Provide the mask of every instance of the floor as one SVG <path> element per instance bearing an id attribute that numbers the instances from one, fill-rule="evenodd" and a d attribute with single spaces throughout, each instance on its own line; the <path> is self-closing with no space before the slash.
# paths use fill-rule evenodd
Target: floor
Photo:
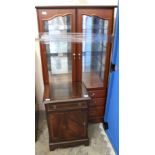
<path id="1" fill-rule="evenodd" d="M 48 142 L 48 133 L 47 124 L 44 112 L 40 112 L 38 121 L 38 125 L 37 140 L 35 144 L 35 149 L 36 155 L 115 155 L 115 154 L 111 145 L 106 135 L 101 123 L 94 124 L 90 124 L 88 129 L 88 133 L 90 140 L 90 145 L 88 146 L 81 145 L 81 146 L 66 148 L 57 149 L 53 151 L 49 151 Z"/>

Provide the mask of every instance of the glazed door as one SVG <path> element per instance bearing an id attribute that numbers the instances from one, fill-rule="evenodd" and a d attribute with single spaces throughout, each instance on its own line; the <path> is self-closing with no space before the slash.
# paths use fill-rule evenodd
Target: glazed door
<path id="1" fill-rule="evenodd" d="M 98 9 L 78 9 L 77 12 L 77 17 L 78 21 L 77 32 L 82 33 L 83 37 L 83 42 L 77 46 L 78 61 L 78 65 L 77 65 L 79 72 L 78 77 L 77 77 L 79 81 L 83 81 L 88 89 L 97 88 L 106 88 L 107 84 L 109 69 L 111 45 L 110 39 L 109 39 L 112 33 L 113 25 L 112 20 L 113 22 L 113 9 L 102 9 L 96 8 Z"/>
<path id="2" fill-rule="evenodd" d="M 41 51 L 43 74 L 44 83 L 46 84 L 51 83 L 58 84 L 61 82 L 76 81 L 76 69 L 75 48 L 75 44 L 70 42 L 66 39 L 67 34 L 70 33 L 75 32 L 75 9 L 39 9 L 38 11 L 39 31 L 41 34 L 43 33 L 42 37 L 44 37 L 44 42 L 40 43 Z"/>

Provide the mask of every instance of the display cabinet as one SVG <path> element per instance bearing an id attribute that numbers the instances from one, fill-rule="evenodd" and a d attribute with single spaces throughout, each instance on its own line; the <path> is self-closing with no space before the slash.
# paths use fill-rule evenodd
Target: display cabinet
<path id="1" fill-rule="evenodd" d="M 90 104 L 89 112 L 89 116 L 88 118 L 89 122 L 100 122 L 103 120 L 107 90 L 108 83 L 108 79 L 110 67 L 110 62 L 111 50 L 112 44 L 111 37 L 113 33 L 113 28 L 114 10 L 115 6 L 80 6 L 60 7 L 36 7 L 37 9 L 39 32 L 40 34 L 47 33 L 51 36 L 49 42 L 40 42 L 43 76 L 45 88 L 49 88 L 49 86 L 61 85 L 70 82 L 83 82 L 92 100 Z M 51 90 L 45 89 L 44 93 L 46 97 L 46 95 Z M 72 37 L 71 40 L 66 39 L 66 37 Z M 44 100 L 49 100 L 48 95 Z"/>
<path id="2" fill-rule="evenodd" d="M 110 69 L 110 62 L 112 42 L 113 26 L 114 10 L 115 6 L 81 6 L 59 7 L 54 7 L 36 7 L 37 11 L 39 32 L 40 36 L 40 48 L 44 85 L 44 97 L 43 101 L 45 105 L 48 126 L 49 134 L 49 144 L 50 150 L 60 147 L 66 147 L 80 145 L 80 144 L 89 145 L 88 130 L 88 122 L 94 123 L 103 121 L 106 98 L 108 82 L 108 78 Z"/>

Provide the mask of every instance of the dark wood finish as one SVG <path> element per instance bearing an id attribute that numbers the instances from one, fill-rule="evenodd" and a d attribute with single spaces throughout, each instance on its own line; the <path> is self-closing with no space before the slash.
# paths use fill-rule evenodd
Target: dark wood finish
<path id="1" fill-rule="evenodd" d="M 96 98 L 105 97 L 106 93 L 106 91 L 104 90 L 91 90 L 93 91 L 89 91 L 89 94 L 91 98 Z"/>
<path id="2" fill-rule="evenodd" d="M 84 138 L 88 135 L 86 135 L 87 131 L 86 122 L 87 124 L 87 113 L 84 109 L 83 112 L 79 107 L 79 110 L 75 110 L 67 111 L 69 109 L 65 109 L 60 112 L 61 111 L 56 111 L 52 113 L 51 110 L 48 114 L 48 120 L 49 124 L 52 124 L 49 127 L 49 132 L 52 133 L 52 136 L 50 136 L 50 142 L 55 142 L 64 141 L 80 139 Z"/>
<path id="3" fill-rule="evenodd" d="M 108 84 L 108 77 L 110 68 L 110 64 L 111 48 L 112 45 L 110 41 L 109 40 L 107 44 L 106 55 L 105 63 L 104 80 L 102 81 L 102 85 L 101 83 L 97 77 L 95 77 L 95 75 L 91 74 L 91 77 L 93 82 L 88 84 L 87 77 L 85 81 L 82 81 L 85 83 L 86 87 L 89 91 L 89 95 L 90 95 L 92 99 L 95 100 L 96 103 L 93 108 L 91 107 L 89 111 L 89 122 L 97 123 L 102 121 L 102 117 L 104 116 L 105 106 L 105 100 L 101 100 L 97 98 L 106 98 L 106 92 Z M 112 8 L 97 8 L 99 9 L 94 8 L 88 9 L 90 8 L 84 8 L 80 9 L 77 9 L 78 25 L 77 33 L 82 33 L 82 15 L 96 16 L 102 19 L 107 19 L 109 23 L 108 30 L 108 36 L 110 36 L 113 32 L 113 23 L 114 9 Z M 82 65 L 78 65 L 78 71 L 79 69 L 81 74 L 78 74 L 78 80 L 80 81 L 82 80 L 82 76 L 84 76 L 84 74 L 82 74 Z M 79 51 L 82 56 L 82 44 L 78 44 L 77 49 L 78 53 Z M 80 63 L 79 61 L 80 64 L 82 64 L 82 58 Z M 97 89 L 100 87 L 102 90 Z M 97 106 L 100 105 L 102 106 Z M 94 101 L 92 102 L 93 103 Z"/>
<path id="4" fill-rule="evenodd" d="M 95 123 L 102 122 L 102 117 L 104 116 L 106 101 L 106 91 L 104 90 L 93 90 L 89 91 L 89 93 L 90 97 L 91 95 L 92 101 L 90 105 L 89 112 L 89 122 L 91 123 Z"/>
<path id="5" fill-rule="evenodd" d="M 66 141 L 61 142 L 57 143 L 56 142 L 54 143 L 49 143 L 50 150 L 53 151 L 57 148 L 61 148 L 72 147 L 79 145 L 83 145 L 88 146 L 89 144 L 89 140 L 87 139 L 82 139 L 78 140 L 71 140 L 66 142 Z"/>
<path id="6" fill-rule="evenodd" d="M 54 104 L 49 104 L 47 108 L 47 112 L 51 112 L 60 111 L 60 112 L 66 110 L 71 110 L 69 111 L 74 110 L 84 109 L 87 108 L 87 103 L 83 101 L 79 101 L 77 102 L 70 103 L 68 102 L 67 104 L 65 103 L 58 104 L 58 102 Z"/>
<path id="7" fill-rule="evenodd" d="M 88 114 L 89 104 L 91 100 L 85 87 L 81 82 L 74 82 L 70 83 L 66 83 L 62 85 L 51 85 L 46 87 L 47 94 L 45 95 L 48 99 L 44 98 L 45 107 L 48 125 L 49 135 L 49 146 L 51 151 L 55 149 L 56 148 L 63 147 L 67 147 L 79 145 L 84 144 L 84 145 L 88 145 L 89 144 L 88 133 Z M 52 94 L 51 95 L 47 92 L 52 92 Z"/>
<path id="8" fill-rule="evenodd" d="M 81 82 L 75 82 L 61 83 L 60 81 L 60 84 L 53 84 L 45 85 L 44 98 L 44 103 L 50 103 L 48 102 L 52 103 L 59 102 L 59 100 L 62 101 L 66 101 L 71 100 L 75 101 L 76 100 L 80 101 L 81 100 L 90 100 L 90 99 L 87 89 L 86 89 L 84 84 Z"/>
<path id="9" fill-rule="evenodd" d="M 92 100 L 92 101 L 90 105 L 92 107 L 101 106 L 105 106 L 105 104 L 106 98 L 95 98 L 93 99 Z"/>
<path id="10" fill-rule="evenodd" d="M 103 122 L 103 115 L 102 117 L 100 116 L 98 117 L 89 117 L 89 123 L 98 123 Z"/>
<path id="11" fill-rule="evenodd" d="M 95 72 L 88 73 L 84 72 L 83 71 L 82 75 L 78 76 L 81 77 L 79 76 L 85 77 L 83 79 L 84 85 L 85 83 L 86 88 L 90 90 L 91 89 L 95 89 L 93 88 L 97 89 L 100 88 L 98 89 L 103 89 L 103 82 Z"/>
<path id="12" fill-rule="evenodd" d="M 102 117 L 104 112 L 104 106 L 96 106 L 94 107 L 90 107 L 89 110 L 89 117 L 100 117 L 98 116 Z"/>
<path id="13" fill-rule="evenodd" d="M 50 99 L 50 90 L 49 85 L 45 84 L 47 85 L 44 85 L 44 93 L 43 100 L 44 100 Z"/>
<path id="14" fill-rule="evenodd" d="M 104 90 L 91 90 L 90 92 L 89 90 L 89 95 L 90 95 L 92 99 L 89 110 L 89 122 L 91 123 L 95 123 L 102 122 L 102 117 L 104 117 L 105 110 L 106 100 L 106 91 Z"/>
<path id="15" fill-rule="evenodd" d="M 103 119 L 102 119 L 104 116 L 105 110 L 105 106 L 106 102 L 105 98 L 95 98 L 93 99 L 92 100 L 92 101 L 90 105 L 89 112 L 89 118 L 88 118 L 90 123 L 96 123 L 100 122 L 98 121 L 101 120 L 101 123 Z M 95 121 L 96 119 L 96 122 Z"/>
<path id="16" fill-rule="evenodd" d="M 81 5 L 77 5 L 75 6 L 35 6 L 36 9 L 65 9 L 63 8 L 67 9 L 65 8 L 71 8 L 75 9 L 80 8 L 92 8 L 96 9 L 111 8 L 112 9 L 117 8 L 117 5 L 95 5 L 97 6 L 93 5 L 95 6 Z"/>
<path id="17" fill-rule="evenodd" d="M 89 143 L 87 133 L 87 128 L 88 122 L 95 123 L 102 122 L 104 115 L 108 82 L 108 79 L 110 67 L 110 63 L 111 51 L 112 43 L 109 41 L 107 45 L 105 64 L 104 79 L 103 81 L 99 81 L 98 77 L 93 73 L 90 75 L 84 75 L 82 72 L 82 57 L 78 60 L 78 54 L 82 54 L 82 43 L 72 43 L 72 53 L 76 53 L 76 57 L 75 61 L 72 56 L 72 82 L 68 83 L 69 82 L 61 82 L 55 85 L 49 79 L 45 46 L 44 44 L 40 44 L 43 75 L 44 83 L 45 87 L 44 92 L 44 101 L 46 109 L 49 133 L 49 142 L 50 150 L 54 150 L 55 148 L 62 147 L 74 146 L 82 144 L 88 145 Z M 44 32 L 43 22 L 55 16 L 60 15 L 71 14 L 71 32 L 82 32 L 82 15 L 94 15 L 99 17 L 103 19 L 108 19 L 109 23 L 108 32 L 109 37 L 113 32 L 113 22 L 114 8 L 118 6 L 60 6 L 42 6 L 37 7 L 38 18 L 39 32 Z M 84 81 L 85 86 L 81 85 L 82 76 L 91 76 L 93 82 Z M 42 11 L 47 11 L 47 16 L 42 15 Z M 83 122 L 86 122 L 86 127 L 82 126 Z M 89 112 L 89 117 L 87 116 Z M 92 99 L 92 102 L 89 101 Z M 89 106 L 89 102 L 90 104 L 90 109 Z M 76 83 L 73 81 L 77 81 Z M 88 94 L 87 89 L 89 92 Z"/>

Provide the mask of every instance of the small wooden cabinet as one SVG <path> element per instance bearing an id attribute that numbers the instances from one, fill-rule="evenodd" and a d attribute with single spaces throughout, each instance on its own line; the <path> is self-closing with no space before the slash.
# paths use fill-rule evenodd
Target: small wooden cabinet
<path id="1" fill-rule="evenodd" d="M 103 90 L 93 90 L 89 91 L 89 94 L 92 99 L 92 101 L 90 105 L 89 112 L 89 122 L 95 123 L 98 122 L 102 122 L 103 120 L 103 116 L 105 109 L 106 94 L 105 90 L 101 89 Z"/>
<path id="2" fill-rule="evenodd" d="M 52 86 L 51 88 L 46 87 L 46 89 L 51 89 L 52 94 L 50 93 L 48 97 L 49 100 L 47 100 L 47 95 L 44 101 L 44 102 L 46 110 L 49 134 L 49 144 L 50 150 L 54 150 L 55 148 L 62 147 L 74 146 L 82 144 L 89 145 L 88 132 L 88 115 L 89 105 L 91 101 L 91 99 L 84 85 L 80 82 L 72 82 L 74 83 L 70 83 L 64 84 L 60 86 L 56 85 L 53 90 Z M 63 89 L 60 88 L 62 87 Z"/>

